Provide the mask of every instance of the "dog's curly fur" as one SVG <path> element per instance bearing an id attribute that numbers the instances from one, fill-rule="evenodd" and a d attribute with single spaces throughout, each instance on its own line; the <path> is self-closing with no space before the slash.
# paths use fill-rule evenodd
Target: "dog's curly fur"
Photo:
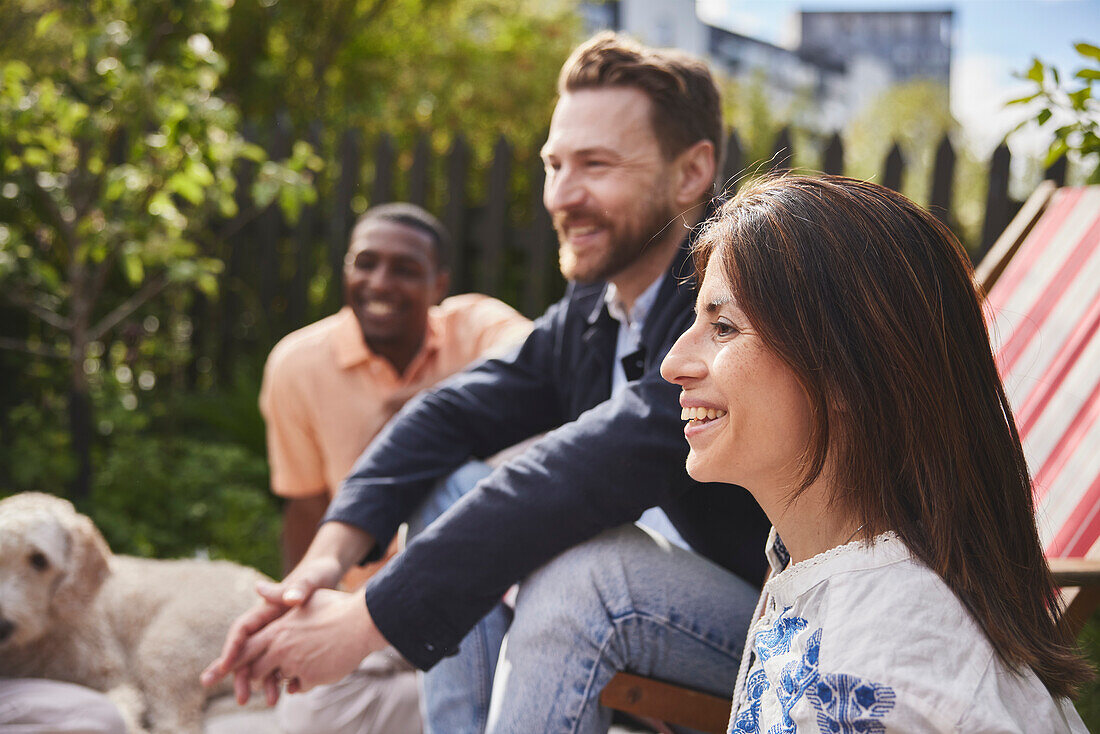
<path id="1" fill-rule="evenodd" d="M 223 691 L 205 692 L 197 679 L 204 666 L 217 656 L 231 622 L 255 601 L 254 584 L 264 577 L 254 570 L 223 561 L 184 560 L 166 561 L 112 555 L 102 536 L 88 517 L 78 514 L 69 502 L 47 494 L 25 493 L 0 500 L 0 677 L 38 677 L 72 682 L 106 692 L 118 706 L 131 732 L 197 733 L 202 731 L 203 707 L 208 697 Z"/>

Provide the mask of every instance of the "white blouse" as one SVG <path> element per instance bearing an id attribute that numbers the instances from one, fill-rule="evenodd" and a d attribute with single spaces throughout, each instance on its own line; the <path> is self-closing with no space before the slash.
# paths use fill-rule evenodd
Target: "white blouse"
<path id="1" fill-rule="evenodd" d="M 774 574 L 766 584 L 749 634 L 734 695 L 730 734 L 916 732 L 1088 733 L 1069 699 L 1054 699 L 1030 668 L 1015 672 L 998 659 L 986 637 L 942 579 L 917 559 L 894 533 L 885 533 L 870 541 L 854 541 L 788 567 L 789 556 L 772 529 L 767 555 Z"/>

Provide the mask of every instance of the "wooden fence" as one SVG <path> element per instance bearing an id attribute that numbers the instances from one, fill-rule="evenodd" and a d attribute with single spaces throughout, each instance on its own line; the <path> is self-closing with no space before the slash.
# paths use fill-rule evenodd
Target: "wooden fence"
<path id="1" fill-rule="evenodd" d="M 420 136 L 403 158 L 388 134 L 375 141 L 368 152 L 356 131 L 347 130 L 338 138 L 326 193 L 316 204 L 306 207 L 296 225 L 289 226 L 275 207 L 232 229 L 221 290 L 223 297 L 215 303 L 198 300 L 193 315 L 196 355 L 224 378 L 232 374 L 239 357 L 262 357 L 278 337 L 338 307 L 342 299 L 340 277 L 349 234 L 354 222 L 353 200 L 360 196 L 372 205 L 393 200 L 399 187 L 405 200 L 424 206 L 440 217 L 454 237 L 453 292 L 477 291 L 498 296 L 533 318 L 564 290 L 556 259 L 556 237 L 541 201 L 543 174 L 536 150 L 520 157 L 528 169 L 519 172 L 512 144 L 502 137 L 496 141 L 490 161 L 475 181 L 471 150 L 460 134 L 443 157 L 435 161 L 427 135 Z M 992 153 L 988 170 L 989 183 L 981 236 L 974 259 L 978 261 L 1021 206 L 1008 196 L 1010 153 L 1003 143 Z M 946 135 L 937 148 L 929 185 L 929 209 L 951 226 L 952 222 L 952 189 L 955 176 L 955 151 Z M 744 170 L 766 166 L 747 160 L 739 136 L 732 131 L 726 142 L 726 157 L 717 183 L 737 180 Z M 906 165 L 900 147 L 895 144 L 883 161 L 879 182 L 899 190 Z M 838 134 L 824 144 L 821 167 L 826 173 L 843 173 L 844 150 Z M 288 123 L 281 121 L 265 142 L 271 157 L 284 158 L 292 145 Z M 784 128 L 777 137 L 766 169 L 788 167 L 792 149 L 790 132 Z M 326 293 L 310 308 L 309 286 L 318 273 L 328 273 Z M 1059 184 L 1065 181 L 1065 159 L 1046 173 Z M 240 190 L 247 190 L 252 173 L 244 170 Z M 305 137 L 317 141 L 321 135 L 314 128 Z M 484 191 L 479 201 L 472 201 L 472 190 Z M 516 178 L 528 182 L 517 194 Z"/>

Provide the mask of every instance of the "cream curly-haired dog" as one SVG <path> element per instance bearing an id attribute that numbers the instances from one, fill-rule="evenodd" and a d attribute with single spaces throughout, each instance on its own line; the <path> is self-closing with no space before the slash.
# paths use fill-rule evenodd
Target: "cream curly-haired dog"
<path id="1" fill-rule="evenodd" d="M 201 733 L 204 701 L 220 691 L 206 692 L 198 681 L 203 667 L 218 654 L 231 622 L 255 601 L 255 583 L 264 576 L 253 570 L 223 561 L 182 560 L 166 561 L 112 555 L 100 532 L 67 501 L 47 494 L 25 493 L 0 500 L 0 677 L 39 677 L 72 682 L 105 692 L 117 704 L 131 732 Z"/>

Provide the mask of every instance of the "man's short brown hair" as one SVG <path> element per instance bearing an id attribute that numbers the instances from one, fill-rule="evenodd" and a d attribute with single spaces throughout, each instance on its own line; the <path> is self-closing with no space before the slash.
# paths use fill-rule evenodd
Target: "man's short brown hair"
<path id="1" fill-rule="evenodd" d="M 674 49 L 651 49 L 623 35 L 605 30 L 577 48 L 566 61 L 559 75 L 558 94 L 602 87 L 628 87 L 640 89 L 652 101 L 651 123 L 663 154 L 669 160 L 700 140 L 710 140 L 714 146 L 716 164 L 720 159 L 722 140 L 722 125 L 720 96 L 708 67 L 701 59 Z"/>

